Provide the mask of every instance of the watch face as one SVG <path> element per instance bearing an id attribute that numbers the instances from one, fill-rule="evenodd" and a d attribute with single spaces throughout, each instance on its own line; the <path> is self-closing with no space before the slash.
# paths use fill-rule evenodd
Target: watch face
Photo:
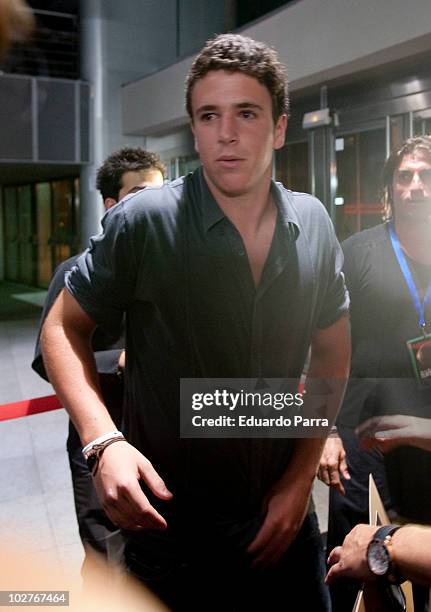
<path id="1" fill-rule="evenodd" d="M 389 553 L 386 547 L 382 541 L 372 541 L 369 546 L 367 555 L 367 559 L 369 567 L 372 573 L 381 576 L 387 573 L 389 569 L 390 561 Z"/>

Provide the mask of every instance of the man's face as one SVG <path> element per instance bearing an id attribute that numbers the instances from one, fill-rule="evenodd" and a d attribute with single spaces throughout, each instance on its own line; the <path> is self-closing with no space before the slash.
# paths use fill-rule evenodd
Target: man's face
<path id="1" fill-rule="evenodd" d="M 417 152 L 403 157 L 399 167 L 394 173 L 393 184 L 393 198 L 394 216 L 396 222 L 408 222 L 410 223 L 431 221 L 431 159 L 427 157 L 421 150 Z"/>
<path id="2" fill-rule="evenodd" d="M 195 146 L 203 166 L 206 179 L 213 192 L 232 197 L 251 193 L 262 181 L 271 176 L 273 151 L 283 146 L 287 121 L 286 115 L 282 115 L 274 126 L 271 98 L 268 89 L 253 77 L 239 72 L 230 72 L 222 70 L 213 70 L 195 83 L 191 96 L 193 118 L 192 129 L 195 139 Z"/>
<path id="3" fill-rule="evenodd" d="M 163 174 L 157 169 L 147 169 L 149 170 L 128 171 L 123 174 L 121 178 L 121 188 L 119 192 L 118 202 L 122 199 L 135 187 L 145 187 L 149 186 L 154 187 L 159 187 L 163 185 Z"/>

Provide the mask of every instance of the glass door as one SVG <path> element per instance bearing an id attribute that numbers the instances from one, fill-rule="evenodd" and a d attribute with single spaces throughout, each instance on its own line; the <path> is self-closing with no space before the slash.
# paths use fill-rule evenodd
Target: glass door
<path id="1" fill-rule="evenodd" d="M 431 109 L 430 108 L 415 112 L 413 118 L 413 130 L 414 136 L 431 135 Z"/>
<path id="2" fill-rule="evenodd" d="M 309 163 L 308 146 L 307 142 L 285 144 L 280 150 L 276 151 L 275 160 L 275 176 L 276 180 L 282 182 L 285 187 L 294 191 L 305 192 L 309 192 L 309 174 L 308 167 Z"/>
<path id="3" fill-rule="evenodd" d="M 18 245 L 18 216 L 16 192 L 15 187 L 8 187 L 4 189 L 4 225 L 5 247 L 5 278 L 9 280 L 18 281 L 18 264 L 19 260 Z"/>
<path id="4" fill-rule="evenodd" d="M 75 243 L 75 226 L 74 183 L 73 179 L 52 181 L 52 200 L 53 204 L 52 208 L 53 216 L 52 234 L 53 256 L 53 261 L 54 267 L 71 256 L 73 251 L 72 247 Z"/>
<path id="5" fill-rule="evenodd" d="M 337 187 L 335 201 L 335 222 L 338 238 L 343 240 L 352 234 L 380 223 L 382 208 L 380 200 L 381 173 L 386 156 L 386 131 L 383 124 L 382 127 L 347 133 L 340 132 L 335 139 L 337 175 Z"/>
<path id="6" fill-rule="evenodd" d="M 36 270 L 34 252 L 35 249 L 33 231 L 32 196 L 32 187 L 29 185 L 17 187 L 19 221 L 18 225 L 19 229 L 18 234 L 18 254 L 19 252 L 18 278 L 19 282 L 31 285 L 36 283 L 35 274 Z"/>
<path id="7" fill-rule="evenodd" d="M 51 188 L 49 183 L 40 183 L 35 186 L 36 204 L 37 242 L 37 284 L 42 287 L 48 287 L 53 272 L 52 265 L 51 230 L 52 219 L 51 208 Z"/>

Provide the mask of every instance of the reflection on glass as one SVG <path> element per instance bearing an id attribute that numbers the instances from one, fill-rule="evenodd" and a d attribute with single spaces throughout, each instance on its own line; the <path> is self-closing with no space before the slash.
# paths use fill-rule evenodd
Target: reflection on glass
<path id="1" fill-rule="evenodd" d="M 408 134 L 408 115 L 404 114 L 399 115 L 395 115 L 390 117 L 390 146 L 391 150 L 399 148 L 401 146 Z"/>
<path id="2" fill-rule="evenodd" d="M 275 176 L 276 180 L 282 182 L 288 188 L 295 191 L 304 192 L 309 192 L 308 163 L 308 146 L 307 142 L 287 144 L 275 153 Z"/>
<path id="3" fill-rule="evenodd" d="M 41 183 L 36 186 L 36 212 L 37 234 L 37 255 L 38 285 L 44 287 L 48 287 L 52 274 L 52 255 L 50 242 L 51 234 L 51 189 L 49 183 Z"/>
<path id="4" fill-rule="evenodd" d="M 380 128 L 341 136 L 336 138 L 336 155 L 338 184 L 336 196 L 337 205 L 335 209 L 336 213 L 335 223 L 339 239 L 343 240 L 352 234 L 375 225 L 381 222 L 381 205 L 379 200 L 381 172 L 385 158 L 385 128 Z"/>
<path id="5" fill-rule="evenodd" d="M 4 200 L 5 276 L 7 280 L 46 287 L 51 279 L 53 268 L 79 250 L 79 238 L 76 232 L 79 188 L 77 179 L 66 179 L 47 183 L 9 187 L 4 188 Z"/>
<path id="6" fill-rule="evenodd" d="M 416 136 L 431 135 L 431 109 L 425 109 L 415 113 L 413 119 L 413 135 Z"/>
<path id="7" fill-rule="evenodd" d="M 35 283 L 35 271 L 33 251 L 34 251 L 33 238 L 32 199 L 32 189 L 30 185 L 17 187 L 18 203 L 18 212 L 19 216 L 18 235 L 19 267 L 18 278 L 19 281 L 30 285 Z"/>
<path id="8" fill-rule="evenodd" d="M 52 237 L 54 264 L 55 268 L 60 263 L 72 255 L 71 247 L 73 235 L 73 227 L 74 223 L 73 214 L 73 191 L 71 181 L 67 180 L 61 180 L 52 182 L 53 210 L 53 218 Z"/>
<path id="9" fill-rule="evenodd" d="M 178 169 L 178 176 L 183 176 L 190 172 L 192 172 L 200 166 L 200 161 L 198 155 L 190 155 L 188 156 L 179 157 L 177 165 Z"/>
<path id="10" fill-rule="evenodd" d="M 4 205 L 5 251 L 5 278 L 8 280 L 18 280 L 18 263 L 19 259 L 18 252 L 18 214 L 16 196 L 16 190 L 13 186 L 4 189 Z"/>

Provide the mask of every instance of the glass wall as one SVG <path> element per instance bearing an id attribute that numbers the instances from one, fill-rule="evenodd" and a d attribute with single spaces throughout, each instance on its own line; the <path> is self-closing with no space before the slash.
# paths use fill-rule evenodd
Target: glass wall
<path id="1" fill-rule="evenodd" d="M 4 221 L 3 225 L 4 229 L 5 267 L 5 278 L 13 280 L 18 279 L 19 275 L 18 266 L 19 259 L 18 242 L 18 218 L 17 191 L 13 188 L 6 188 L 4 191 L 3 205 L 4 217 Z"/>
<path id="2" fill-rule="evenodd" d="M 335 140 L 337 177 L 337 186 L 335 202 L 335 224 L 339 239 L 343 240 L 352 234 L 375 225 L 381 222 L 380 185 L 381 172 L 386 156 L 386 144 L 385 127 L 337 136 Z"/>
<path id="3" fill-rule="evenodd" d="M 185 175 L 192 172 L 200 166 L 199 156 L 195 153 L 192 154 L 173 157 L 166 164 L 168 172 L 168 179 L 173 180 L 177 178 Z"/>
<path id="4" fill-rule="evenodd" d="M 48 287 L 53 271 L 53 266 L 52 249 L 50 244 L 51 236 L 52 219 L 51 210 L 52 205 L 51 190 L 51 185 L 48 183 L 40 183 L 35 186 L 36 208 L 37 246 L 37 268 L 38 286 Z"/>
<path id="5" fill-rule="evenodd" d="M 275 160 L 275 177 L 277 181 L 282 182 L 284 186 L 294 191 L 305 192 L 310 192 L 309 181 L 309 169 L 308 146 L 307 142 L 299 142 L 287 144 L 281 149 L 276 151 Z"/>
<path id="6" fill-rule="evenodd" d="M 415 136 L 427 135 L 431 135 L 431 109 L 427 109 L 414 113 L 413 118 L 413 132 Z"/>
<path id="7" fill-rule="evenodd" d="M 78 201 L 77 196 L 79 192 L 76 178 L 26 185 L 5 187 L 3 201 L 5 237 L 4 243 L 5 275 L 6 280 L 42 287 L 48 286 L 55 268 L 59 263 L 79 251 L 79 237 L 77 231 Z"/>
<path id="8" fill-rule="evenodd" d="M 69 181 L 59 180 L 51 183 L 52 195 L 52 233 L 51 242 L 53 250 L 53 261 L 54 267 L 72 255 L 72 247 L 74 240 L 75 225 L 74 220 L 74 187 L 73 182 Z"/>
<path id="9" fill-rule="evenodd" d="M 32 187 L 31 185 L 17 187 L 17 193 L 18 199 L 17 203 L 18 207 L 18 251 L 19 255 L 18 266 L 18 280 L 23 283 L 28 284 L 32 284 L 35 279 L 35 262 L 34 253 L 35 247 L 33 231 L 34 226 L 33 213 L 33 209 Z"/>
<path id="10" fill-rule="evenodd" d="M 200 161 L 198 155 L 194 154 L 195 155 L 184 156 L 178 158 L 178 166 L 179 176 L 182 176 L 194 171 L 194 170 L 200 166 Z"/>

